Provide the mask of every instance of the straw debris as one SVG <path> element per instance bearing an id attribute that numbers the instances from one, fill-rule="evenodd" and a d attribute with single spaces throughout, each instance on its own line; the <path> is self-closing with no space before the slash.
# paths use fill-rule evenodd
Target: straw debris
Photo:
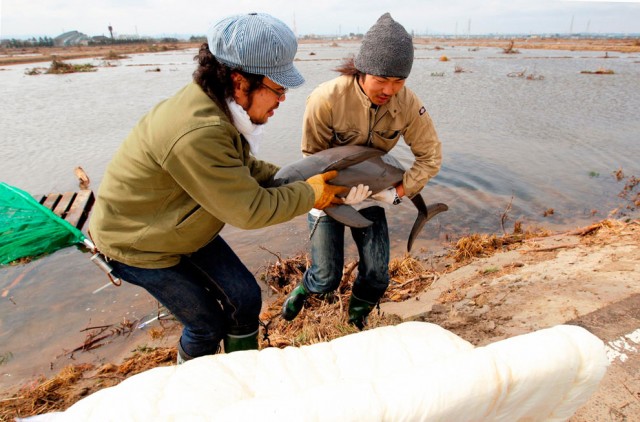
<path id="1" fill-rule="evenodd" d="M 71 64 L 61 61 L 54 57 L 51 64 L 49 68 L 45 73 L 50 74 L 64 74 L 80 72 L 93 72 L 97 70 L 96 66 L 87 63 L 83 64 Z"/>
<path id="2" fill-rule="evenodd" d="M 10 397 L 0 399 L 0 420 L 5 421 L 46 413 L 65 410 L 84 397 L 100 389 L 116 385 L 128 377 L 155 367 L 173 365 L 176 359 L 176 348 L 155 348 L 153 349 L 138 349 L 120 365 L 106 364 L 98 368 L 90 364 L 67 365 L 55 376 L 49 379 L 42 377 L 20 388 Z"/>

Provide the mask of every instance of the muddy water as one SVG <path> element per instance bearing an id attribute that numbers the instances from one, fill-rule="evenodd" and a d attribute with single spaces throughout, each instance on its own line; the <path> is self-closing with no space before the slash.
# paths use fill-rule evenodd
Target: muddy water
<path id="1" fill-rule="evenodd" d="M 625 184 L 612 177 L 612 172 L 621 168 L 626 176 L 640 176 L 640 121 L 636 116 L 640 105 L 640 57 L 633 54 L 589 52 L 522 50 L 520 54 L 506 55 L 497 49 L 446 48 L 442 51 L 418 45 L 413 70 L 407 83 L 425 102 L 443 143 L 444 163 L 441 172 L 422 193 L 428 201 L 448 202 L 451 210 L 430 222 L 414 248 L 417 256 L 425 259 L 440 250 L 446 238 L 472 232 L 501 232 L 501 216 L 509 206 L 507 229 L 516 221 L 556 229 L 574 227 L 604 218 L 614 208 L 626 205 L 618 195 Z M 7 66 L 0 70 L 0 127 L 1 153 L 0 180 L 34 193 L 61 192 L 78 189 L 73 169 L 80 164 L 91 178 L 91 188 L 97 190 L 107 162 L 135 122 L 152 106 L 181 88 L 191 78 L 195 50 L 134 56 L 86 74 L 25 76 L 24 71 L 38 65 Z M 85 328 L 153 318 L 158 306 L 143 290 L 130 285 L 100 289 L 108 281 L 82 252 L 72 247 L 27 265 L 0 269 L 0 360 L 0 385 L 11 385 L 37 374 L 51 375 L 70 361 L 109 359 L 147 333 L 140 329 L 88 354 L 67 353 L 84 342 Z M 358 47 L 353 45 L 301 44 L 296 64 L 308 81 L 302 88 L 291 91 L 268 125 L 259 157 L 281 165 L 299 158 L 300 123 L 306 96 L 315 85 L 336 75 L 330 70 Z M 308 234 L 304 215 L 289 223 L 260 230 L 244 231 L 227 226 L 222 234 L 253 272 L 257 272 L 277 254 L 284 256 L 306 251 Z M 394 257 L 402 254 L 414 213 L 409 203 L 400 205 L 388 216 Z M 393 151 L 405 164 L 411 163 L 407 148 L 402 145 Z M 588 75 L 581 70 L 613 69 L 615 75 Z M 507 76 L 519 73 L 539 79 Z M 554 214 L 542 216 L 550 208 Z M 354 255 L 353 244 L 347 253 Z"/>

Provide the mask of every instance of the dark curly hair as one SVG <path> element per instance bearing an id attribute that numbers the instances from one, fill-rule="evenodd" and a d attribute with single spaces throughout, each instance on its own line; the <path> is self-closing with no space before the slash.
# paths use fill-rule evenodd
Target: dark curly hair
<path id="1" fill-rule="evenodd" d="M 203 90 L 223 111 L 233 123 L 233 120 L 225 100 L 229 97 L 233 98 L 234 90 L 234 86 L 231 76 L 233 72 L 239 73 L 248 80 L 249 84 L 248 92 L 250 93 L 261 86 L 264 76 L 245 72 L 240 67 L 234 68 L 230 67 L 218 61 L 209 50 L 208 43 L 203 43 L 194 59 L 199 64 L 193 75 L 193 79 Z"/>

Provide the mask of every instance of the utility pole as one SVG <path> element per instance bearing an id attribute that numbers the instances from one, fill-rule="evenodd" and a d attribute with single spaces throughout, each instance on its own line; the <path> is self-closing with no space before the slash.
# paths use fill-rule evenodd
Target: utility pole
<path id="1" fill-rule="evenodd" d="M 570 36 L 573 32 L 574 16 L 575 15 L 572 15 L 570 27 L 569 32 Z"/>
<path id="2" fill-rule="evenodd" d="M 296 24 L 295 14 L 295 10 L 293 13 L 293 30 L 294 34 L 296 37 L 297 38 L 298 36 Z"/>

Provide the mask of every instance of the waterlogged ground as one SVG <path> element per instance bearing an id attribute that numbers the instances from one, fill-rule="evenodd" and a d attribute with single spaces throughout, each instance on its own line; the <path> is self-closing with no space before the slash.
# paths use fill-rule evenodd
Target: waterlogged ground
<path id="1" fill-rule="evenodd" d="M 634 116 L 640 104 L 638 80 L 640 63 L 638 53 L 613 53 L 574 51 L 521 50 L 520 54 L 504 55 L 501 48 L 450 47 L 441 43 L 442 51 L 431 45 L 416 45 L 416 62 L 407 84 L 423 98 L 443 142 L 444 161 L 442 171 L 423 192 L 426 200 L 449 203 L 450 211 L 431 221 L 415 247 L 415 255 L 425 262 L 435 259 L 450 240 L 470 232 L 499 233 L 512 230 L 515 221 L 560 230 L 579 227 L 606 217 L 611 210 L 629 205 L 620 195 L 631 177 L 640 175 L 638 160 L 640 123 Z M 193 50 L 134 55 L 105 66 L 101 59 L 91 61 L 100 66 L 96 73 L 28 76 L 23 73 L 35 64 L 3 66 L 0 76 L 4 94 L 0 106 L 0 141 L 3 146 L 0 180 L 34 193 L 59 192 L 78 189 L 73 169 L 80 164 L 91 178 L 91 188 L 97 190 L 105 166 L 120 142 L 145 111 L 186 84 L 193 69 Z M 157 303 L 142 290 L 130 285 L 104 287 L 108 281 L 83 253 L 72 247 L 26 265 L 0 269 L 0 386 L 16 385 L 40 374 L 50 376 L 70 362 L 118 360 L 136 345 L 148 341 L 148 333 L 142 329 L 117 337 L 114 342 L 85 354 L 71 352 L 85 341 L 87 328 L 101 326 L 117 327 L 123 321 L 147 322 L 157 314 Z M 259 157 L 281 165 L 299 158 L 300 122 L 306 96 L 315 85 L 335 75 L 330 71 L 343 57 L 356 51 L 357 45 L 301 44 L 296 64 L 308 80 L 306 85 L 290 93 L 268 126 Z M 307 228 L 303 215 L 289 223 L 261 230 L 243 231 L 228 226 L 222 234 L 255 274 L 276 257 L 307 251 Z M 388 215 L 394 256 L 401 256 L 415 214 L 409 204 L 403 204 Z M 614 69 L 613 75 L 582 75 L 581 70 Z M 408 163 L 407 148 L 398 148 L 396 154 Z M 534 80 L 512 74 L 544 76 Z M 356 255 L 351 242 L 347 255 Z M 266 287 L 263 294 L 268 301 L 271 293 Z M 167 338 L 167 347 L 176 339 Z"/>

